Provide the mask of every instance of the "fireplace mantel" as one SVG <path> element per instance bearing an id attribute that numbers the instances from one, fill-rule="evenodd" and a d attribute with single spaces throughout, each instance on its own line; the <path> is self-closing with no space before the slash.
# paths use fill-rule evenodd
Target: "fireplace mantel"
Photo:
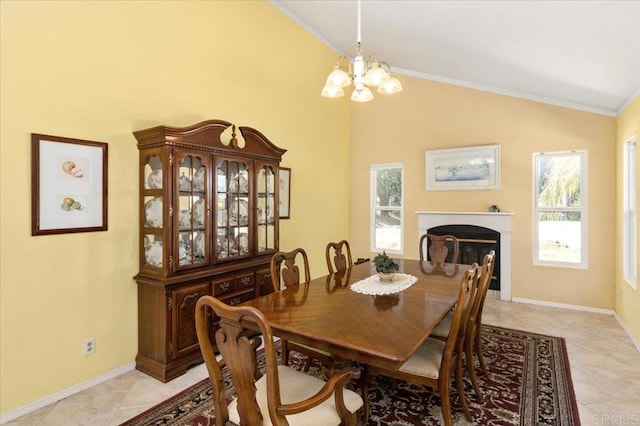
<path id="1" fill-rule="evenodd" d="M 513 214 L 508 212 L 447 212 L 425 211 L 417 211 L 418 219 L 418 228 L 419 232 L 418 239 L 430 229 L 434 227 L 446 225 L 474 225 L 492 229 L 500 233 L 500 262 L 501 266 L 500 275 L 500 300 L 511 301 L 511 219 Z"/>

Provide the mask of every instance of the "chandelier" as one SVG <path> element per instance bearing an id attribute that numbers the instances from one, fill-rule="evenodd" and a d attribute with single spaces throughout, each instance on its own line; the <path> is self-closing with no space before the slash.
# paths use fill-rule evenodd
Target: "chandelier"
<path id="1" fill-rule="evenodd" d="M 321 92 L 322 97 L 335 98 L 345 95 L 343 88 L 349 86 L 353 81 L 354 87 L 351 97 L 351 101 L 366 102 L 373 100 L 373 93 L 368 86 L 377 87 L 378 92 L 384 94 L 392 94 L 402 91 L 402 86 L 399 80 L 391 74 L 390 66 L 386 63 L 378 61 L 375 53 L 369 54 L 365 60 L 362 54 L 361 39 L 361 0 L 358 0 L 357 5 L 358 24 L 357 29 L 357 35 L 356 56 L 352 62 L 344 55 L 339 56 L 335 66 L 329 75 Z"/>

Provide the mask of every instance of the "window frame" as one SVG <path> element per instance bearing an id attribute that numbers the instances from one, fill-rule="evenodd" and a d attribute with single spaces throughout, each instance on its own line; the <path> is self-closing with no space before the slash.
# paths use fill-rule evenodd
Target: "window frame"
<path id="1" fill-rule="evenodd" d="M 370 250 L 373 252 L 379 252 L 383 250 L 387 253 L 396 254 L 404 254 L 404 194 L 405 190 L 404 186 L 404 167 L 403 163 L 385 163 L 383 164 L 374 164 L 370 166 Z M 380 248 L 376 247 L 376 210 L 392 211 L 397 210 L 400 214 L 400 249 L 394 249 Z M 383 207 L 376 206 L 377 192 L 377 172 L 385 169 L 400 169 L 401 173 L 401 201 L 399 207 L 393 207 L 389 206 Z"/>
<path id="2" fill-rule="evenodd" d="M 623 181 L 622 185 L 623 197 L 622 226 L 623 250 L 622 254 L 623 262 L 623 278 L 632 289 L 637 289 L 637 270 L 638 266 L 637 257 L 638 255 L 637 232 L 638 223 L 637 218 L 637 165 L 638 157 L 637 136 L 635 135 L 623 143 Z M 631 228 L 635 228 L 635 232 L 631 232 Z"/>
<path id="3" fill-rule="evenodd" d="M 588 150 L 569 150 L 567 151 L 539 152 L 533 154 L 533 180 L 532 184 L 533 212 L 533 264 L 537 266 L 557 267 L 561 267 L 577 269 L 588 269 L 588 158 Z M 542 207 L 538 206 L 538 160 L 544 158 L 561 157 L 571 155 L 579 155 L 581 168 L 580 173 L 580 207 Z M 580 250 L 581 258 L 580 262 L 566 262 L 545 260 L 539 259 L 539 215 L 543 212 L 568 212 L 580 212 L 580 224 L 581 228 L 580 233 Z"/>

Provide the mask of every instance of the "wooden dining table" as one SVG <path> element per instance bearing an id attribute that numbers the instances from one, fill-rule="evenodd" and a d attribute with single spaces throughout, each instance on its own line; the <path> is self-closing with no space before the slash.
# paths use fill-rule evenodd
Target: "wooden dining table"
<path id="1" fill-rule="evenodd" d="M 375 269 L 371 262 L 355 265 L 342 274 L 335 274 L 313 279 L 308 285 L 302 284 L 269 294 L 244 303 L 261 311 L 270 325 L 275 336 L 324 350 L 333 354 L 336 360 L 352 360 L 389 369 L 398 369 L 416 350 L 456 302 L 461 280 L 469 265 L 450 264 L 439 268 L 427 261 L 405 260 L 396 260 L 400 268 L 398 272 L 416 277 L 417 281 L 408 288 L 394 294 L 382 295 L 372 295 L 357 293 L 351 289 L 351 285 L 376 274 Z"/>

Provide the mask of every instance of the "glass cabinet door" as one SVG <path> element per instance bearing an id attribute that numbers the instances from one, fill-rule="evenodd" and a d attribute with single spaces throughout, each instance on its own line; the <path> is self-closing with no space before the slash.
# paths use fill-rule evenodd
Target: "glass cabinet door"
<path id="1" fill-rule="evenodd" d="M 178 230 L 172 257 L 174 270 L 200 266 L 204 263 L 208 262 L 209 244 L 207 236 L 210 224 L 209 215 L 210 211 L 207 194 L 207 174 L 209 162 L 208 157 L 204 157 L 192 155 L 186 155 L 177 150 L 176 155 L 177 172 L 176 179 L 177 196 L 173 214 L 174 229 Z"/>
<path id="2" fill-rule="evenodd" d="M 141 258 L 141 266 L 154 269 L 158 271 L 164 267 L 164 257 L 163 234 L 165 213 L 166 209 L 164 205 L 163 194 L 164 181 L 163 174 L 163 165 L 160 153 L 155 155 L 151 154 L 143 160 L 142 175 L 142 201 L 143 205 L 142 232 L 142 236 L 143 252 Z"/>
<path id="3" fill-rule="evenodd" d="M 218 260 L 250 255 L 250 214 L 252 206 L 252 201 L 250 195 L 250 170 L 246 162 L 227 159 L 222 159 L 217 162 L 215 174 L 216 198 L 216 237 L 215 241 Z"/>
<path id="4" fill-rule="evenodd" d="M 276 249 L 275 214 L 275 202 L 276 198 L 275 189 L 275 171 L 273 166 L 267 165 L 263 165 L 258 169 L 256 178 L 257 192 L 257 249 L 258 253 L 274 250 Z"/>

